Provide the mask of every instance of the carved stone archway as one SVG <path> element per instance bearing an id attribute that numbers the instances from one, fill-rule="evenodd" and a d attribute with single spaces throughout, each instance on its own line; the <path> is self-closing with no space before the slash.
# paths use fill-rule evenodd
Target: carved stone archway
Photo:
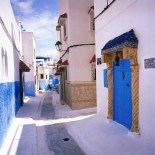
<path id="1" fill-rule="evenodd" d="M 102 55 L 102 61 L 103 63 L 107 63 L 108 75 L 108 119 L 113 119 L 113 71 L 112 64 L 114 60 L 115 62 L 116 52 L 120 59 L 129 59 L 130 61 L 131 67 L 130 65 L 131 70 L 132 84 L 132 126 L 131 131 L 137 132 L 139 131 L 138 127 L 139 117 L 138 119 L 139 111 L 139 67 L 137 59 L 137 48 L 133 48 L 127 47 L 121 50 L 113 52 L 114 53 L 106 54 Z"/>

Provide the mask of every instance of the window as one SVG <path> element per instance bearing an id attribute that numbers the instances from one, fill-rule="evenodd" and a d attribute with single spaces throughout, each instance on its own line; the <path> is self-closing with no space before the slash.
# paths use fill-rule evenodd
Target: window
<path id="1" fill-rule="evenodd" d="M 91 75 L 92 81 L 96 81 L 96 65 L 95 64 L 91 64 Z"/>
<path id="2" fill-rule="evenodd" d="M 63 40 L 66 41 L 67 39 L 67 29 L 66 20 L 64 21 L 63 30 L 64 37 Z"/>
<path id="3" fill-rule="evenodd" d="M 40 74 L 40 79 L 43 79 L 44 77 L 44 75 L 42 74 Z"/>
<path id="4" fill-rule="evenodd" d="M 90 31 L 94 31 L 95 29 L 94 15 L 94 7 L 92 6 L 89 11 L 89 22 L 90 26 L 89 24 L 90 30 Z"/>
<path id="5" fill-rule="evenodd" d="M 107 78 L 108 70 L 106 69 L 103 70 L 104 83 L 104 87 L 108 88 L 108 79 Z"/>
<path id="6" fill-rule="evenodd" d="M 66 21 L 63 27 L 64 31 L 64 38 L 66 35 Z"/>
<path id="7" fill-rule="evenodd" d="M 8 77 L 8 63 L 7 52 L 5 51 L 4 50 L 2 47 L 1 51 L 2 65 L 2 75 L 4 79 L 7 77 Z"/>
<path id="8" fill-rule="evenodd" d="M 63 13 L 65 14 L 60 15 L 58 19 L 58 25 L 63 27 L 63 40 L 66 41 L 67 39 L 67 13 Z M 59 28 L 57 27 L 58 32 L 59 30 Z"/>

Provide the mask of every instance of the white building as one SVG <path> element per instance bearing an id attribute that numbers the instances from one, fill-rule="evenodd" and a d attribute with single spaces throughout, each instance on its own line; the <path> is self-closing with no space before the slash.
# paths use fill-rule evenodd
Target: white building
<path id="1" fill-rule="evenodd" d="M 155 54 L 154 49 L 155 37 L 155 29 L 154 31 L 155 23 L 155 1 L 151 0 L 110 0 L 107 6 L 107 1 L 103 0 L 94 0 L 95 12 L 95 21 L 96 43 L 96 58 L 102 58 L 102 64 L 97 65 L 97 108 L 98 114 L 104 115 L 109 118 L 125 126 L 130 130 L 138 132 L 145 138 L 152 140 L 153 144 L 155 141 L 155 122 L 153 118 L 155 109 L 155 94 L 154 96 L 155 88 L 154 82 L 155 76 Z M 106 74 L 106 70 L 103 69 L 107 69 L 107 77 Z"/>
<path id="2" fill-rule="evenodd" d="M 71 106 L 72 109 L 78 109 L 92 107 L 96 106 L 96 84 L 94 76 L 95 70 L 95 64 L 91 64 L 90 62 L 95 53 L 95 43 L 93 20 L 94 11 L 93 6 L 93 0 L 59 0 L 59 13 L 60 15 L 58 21 L 58 25 L 56 28 L 59 34 L 59 40 L 62 44 L 61 56 L 58 63 L 59 67 L 58 72 L 61 72 L 61 80 L 60 89 L 61 99 Z"/>
<path id="3" fill-rule="evenodd" d="M 36 56 L 37 66 L 37 76 L 38 88 L 36 89 L 40 90 L 44 90 L 43 91 L 52 89 L 52 85 L 54 72 L 53 68 L 54 68 L 53 64 L 53 60 L 52 57 L 44 57 L 38 56 L 37 58 Z"/>
<path id="4" fill-rule="evenodd" d="M 11 123 L 13 118 L 14 118 L 16 113 L 19 109 L 22 104 L 23 96 L 22 97 L 23 91 L 22 75 L 24 71 L 29 71 L 29 67 L 23 62 L 22 57 L 23 59 L 22 50 L 22 44 L 21 31 L 20 24 L 17 18 L 14 17 L 13 11 L 10 2 L 10 0 L 0 0 L 0 93 L 0 144 L 0 148 L 2 144 L 5 136 Z"/>
<path id="5" fill-rule="evenodd" d="M 25 73 L 25 77 L 24 81 L 25 85 L 25 95 L 28 96 L 35 96 L 36 94 L 37 87 L 36 78 L 36 48 L 34 36 L 32 32 L 22 32 L 23 51 L 24 56 L 24 60 L 26 63 L 30 68 L 31 69 L 30 72 Z"/>

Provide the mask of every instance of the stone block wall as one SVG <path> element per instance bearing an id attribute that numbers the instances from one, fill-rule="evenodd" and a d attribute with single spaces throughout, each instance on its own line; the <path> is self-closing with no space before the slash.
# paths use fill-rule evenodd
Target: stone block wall
<path id="1" fill-rule="evenodd" d="M 72 109 L 81 109 L 93 107 L 96 107 L 96 82 L 70 82 L 66 81 L 65 84 L 66 102 Z"/>

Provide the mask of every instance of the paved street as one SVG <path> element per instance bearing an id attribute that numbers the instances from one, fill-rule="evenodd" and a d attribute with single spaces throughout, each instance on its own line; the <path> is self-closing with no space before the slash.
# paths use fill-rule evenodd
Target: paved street
<path id="1" fill-rule="evenodd" d="M 154 141 L 150 141 L 146 139 L 141 138 L 140 134 L 132 133 L 126 128 L 111 120 L 107 120 L 104 116 L 96 114 L 96 108 L 85 109 L 81 110 L 72 110 L 66 105 L 62 105 L 60 101 L 59 95 L 55 92 L 47 92 L 45 93 L 41 93 L 35 97 L 25 98 L 25 102 L 24 106 L 20 109 L 16 117 L 13 122 L 5 141 L 0 155 L 85 155 L 83 154 L 90 155 L 135 155 L 154 155 L 155 149 Z"/>
<path id="2" fill-rule="evenodd" d="M 10 147 L 5 149 L 5 150 L 3 154 L 12 155 L 84 155 L 83 151 L 80 148 L 76 143 L 73 138 L 69 135 L 63 123 L 58 123 L 56 118 L 55 117 L 55 110 L 53 104 L 52 92 L 48 92 L 41 94 L 35 98 L 31 98 L 31 100 L 24 104 L 25 105 L 21 108 L 16 117 L 16 130 L 13 135 L 12 140 L 10 143 Z M 9 147 L 9 141 L 8 143 L 6 142 Z M 10 138 L 8 139 L 11 139 L 11 135 Z M 29 98 L 26 99 L 29 100 Z"/>
<path id="3" fill-rule="evenodd" d="M 49 151 L 53 151 L 55 154 L 56 155 L 84 155 L 83 151 L 82 151 L 73 139 L 68 133 L 63 124 L 53 124 L 55 125 L 50 125 L 44 126 L 45 132 L 45 138 L 47 143 L 48 149 Z M 42 102 L 41 109 L 41 118 L 44 119 L 45 117 L 46 121 L 48 119 L 50 120 L 55 119 L 55 112 L 54 108 L 52 104 L 52 97 L 51 92 L 49 92 L 44 95 L 44 98 Z M 38 136 L 39 138 L 39 135 Z"/>

